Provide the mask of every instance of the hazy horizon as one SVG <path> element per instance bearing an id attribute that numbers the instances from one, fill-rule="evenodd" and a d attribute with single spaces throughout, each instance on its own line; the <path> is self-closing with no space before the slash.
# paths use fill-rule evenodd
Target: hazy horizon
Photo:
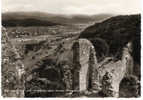
<path id="1" fill-rule="evenodd" d="M 123 15 L 128 14 L 136 14 L 141 13 L 141 0 L 101 0 L 87 0 L 89 1 L 77 0 L 42 0 L 42 3 L 41 0 L 2 0 L 2 13 L 13 12 L 38 12 L 54 14 L 71 15 L 77 15 L 75 14 L 84 15 L 90 15 L 107 14 Z"/>

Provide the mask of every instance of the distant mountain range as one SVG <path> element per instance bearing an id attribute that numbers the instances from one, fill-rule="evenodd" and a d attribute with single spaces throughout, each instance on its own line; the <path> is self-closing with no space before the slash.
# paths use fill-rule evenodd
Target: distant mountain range
<path id="1" fill-rule="evenodd" d="M 2 25 L 8 27 L 22 26 L 26 27 L 31 26 L 49 26 L 58 25 L 58 23 L 55 23 L 47 21 L 40 20 L 32 18 L 29 18 L 25 19 L 12 19 L 6 20 L 2 20 Z"/>
<path id="2" fill-rule="evenodd" d="M 2 25 L 7 26 L 7 27 L 10 26 L 48 26 L 60 24 L 79 24 L 93 22 L 97 22 L 103 20 L 112 16 L 114 15 L 108 14 L 103 14 L 88 16 L 90 15 L 67 15 L 53 14 L 38 12 L 10 12 L 8 13 L 3 13 L 2 16 Z"/>

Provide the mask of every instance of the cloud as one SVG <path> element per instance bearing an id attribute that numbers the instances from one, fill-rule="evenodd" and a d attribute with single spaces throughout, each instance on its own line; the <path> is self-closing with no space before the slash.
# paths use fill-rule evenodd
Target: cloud
<path id="1" fill-rule="evenodd" d="M 53 13 L 68 14 L 93 14 L 106 13 L 123 14 L 129 14 L 140 13 L 141 11 L 141 0 L 2 0 L 2 12 L 11 11 L 37 11 Z"/>

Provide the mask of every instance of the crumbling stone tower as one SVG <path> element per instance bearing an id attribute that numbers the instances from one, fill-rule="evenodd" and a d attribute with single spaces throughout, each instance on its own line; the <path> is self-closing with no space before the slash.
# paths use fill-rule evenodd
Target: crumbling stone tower
<path id="1" fill-rule="evenodd" d="M 95 90 L 99 90 L 100 86 L 99 85 L 99 80 L 98 67 L 97 61 L 96 54 L 94 47 L 90 41 L 86 39 L 80 39 L 76 41 L 75 41 L 73 45 L 73 62 L 74 66 L 73 81 L 73 86 L 74 90 L 80 91 L 78 92 L 85 91 L 91 89 Z"/>

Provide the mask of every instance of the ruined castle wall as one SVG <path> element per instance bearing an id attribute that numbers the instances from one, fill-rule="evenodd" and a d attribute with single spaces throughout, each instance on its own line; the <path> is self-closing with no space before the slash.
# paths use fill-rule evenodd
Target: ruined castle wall
<path id="1" fill-rule="evenodd" d="M 97 73 L 94 72 L 97 72 L 96 68 L 98 67 L 97 64 L 96 54 L 93 46 L 91 42 L 85 39 L 80 39 L 76 41 L 73 45 L 73 61 L 75 69 L 74 76 L 75 76 L 74 81 L 77 81 L 73 83 L 75 84 L 73 85 L 77 85 L 76 86 L 79 91 L 84 91 L 88 89 L 89 83 L 89 79 L 91 79 L 91 87 L 94 87 L 96 90 L 97 86 L 96 83 L 98 83 L 97 77 L 98 77 Z"/>
<path id="2" fill-rule="evenodd" d="M 24 85 L 25 81 L 23 80 L 25 80 L 24 73 L 25 75 L 24 66 L 21 60 L 19 53 L 18 54 L 17 50 L 10 40 L 6 30 L 3 26 L 2 28 L 2 56 L 3 60 L 2 58 L 2 87 L 3 87 L 2 91 L 2 95 L 5 97 L 24 97 L 24 90 L 25 86 Z"/>
<path id="3" fill-rule="evenodd" d="M 119 86 L 122 79 L 126 76 L 128 76 L 132 74 L 133 72 L 132 73 L 133 67 L 132 58 L 129 52 L 128 48 L 125 47 L 123 50 L 122 59 L 117 61 L 110 61 L 102 65 L 100 68 L 101 81 L 102 85 L 102 92 L 108 97 L 118 97 L 119 95 Z"/>

